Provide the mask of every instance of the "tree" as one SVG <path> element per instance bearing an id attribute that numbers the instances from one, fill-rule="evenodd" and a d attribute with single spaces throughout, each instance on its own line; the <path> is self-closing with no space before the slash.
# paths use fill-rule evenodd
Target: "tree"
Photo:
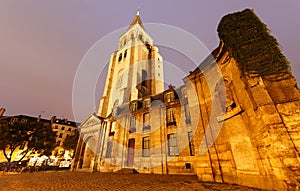
<path id="1" fill-rule="evenodd" d="M 66 150 L 73 150 L 73 152 L 76 148 L 79 136 L 79 132 L 77 130 L 74 135 L 70 136 L 69 136 L 64 140 L 63 144 L 63 148 Z"/>
<path id="2" fill-rule="evenodd" d="M 12 155 L 13 155 L 17 148 L 23 147 L 26 149 L 21 153 L 22 157 L 18 160 L 20 161 L 27 155 L 35 152 L 41 154 L 50 155 L 52 150 L 55 148 L 55 143 L 56 133 L 52 131 L 52 129 L 50 126 L 40 122 L 26 123 L 14 122 L 16 123 L 0 122 L 0 150 L 2 150 L 7 161 L 11 162 Z"/>

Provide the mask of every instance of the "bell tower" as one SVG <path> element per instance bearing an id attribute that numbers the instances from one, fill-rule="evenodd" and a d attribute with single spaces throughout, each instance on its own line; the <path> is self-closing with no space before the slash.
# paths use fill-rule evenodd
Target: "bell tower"
<path id="1" fill-rule="evenodd" d="M 153 41 L 146 31 L 141 20 L 139 10 L 127 30 L 120 36 L 118 50 L 112 53 L 111 57 L 103 95 L 100 101 L 98 115 L 102 117 L 107 117 L 112 111 L 113 107 L 124 104 L 137 99 L 162 92 L 164 89 L 163 66 L 163 61 L 161 56 L 158 52 L 158 48 L 153 45 Z"/>

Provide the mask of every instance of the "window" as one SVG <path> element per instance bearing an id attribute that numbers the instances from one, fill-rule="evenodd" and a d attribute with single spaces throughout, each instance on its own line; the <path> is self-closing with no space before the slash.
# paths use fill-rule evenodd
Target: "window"
<path id="1" fill-rule="evenodd" d="M 147 131 L 151 130 L 150 121 L 150 114 L 149 113 L 145 113 L 144 115 L 143 113 L 143 131 Z"/>
<path id="2" fill-rule="evenodd" d="M 177 138 L 177 134 L 175 133 L 171 134 L 168 134 L 167 139 L 168 137 L 168 155 L 171 156 L 177 156 L 178 154 L 178 149 Z"/>
<path id="3" fill-rule="evenodd" d="M 124 47 L 126 44 L 126 37 L 123 42 Z"/>
<path id="4" fill-rule="evenodd" d="M 147 137 L 143 137 L 142 155 L 144 157 L 150 157 L 150 136 L 145 136 Z"/>
<path id="5" fill-rule="evenodd" d="M 55 129 L 58 129 L 58 125 L 55 125 Z"/>
<path id="6" fill-rule="evenodd" d="M 169 102 L 173 101 L 173 97 L 171 92 L 169 93 L 167 93 L 166 96 L 166 101 Z"/>
<path id="7" fill-rule="evenodd" d="M 60 146 L 61 141 L 57 141 L 56 144 L 56 146 Z"/>
<path id="8" fill-rule="evenodd" d="M 118 61 L 120 62 L 122 59 L 122 52 L 119 56 Z"/>
<path id="9" fill-rule="evenodd" d="M 189 144 L 190 156 L 194 156 L 195 155 L 194 150 L 193 136 L 193 132 L 188 132 L 188 138 Z"/>
<path id="10" fill-rule="evenodd" d="M 135 132 L 136 132 L 136 116 L 131 116 L 130 119 L 130 127 L 129 131 L 130 133 Z"/>
<path id="11" fill-rule="evenodd" d="M 168 108 L 167 110 L 167 114 L 166 118 L 167 116 L 166 122 L 167 120 L 167 126 L 175 125 L 176 126 L 175 111 L 175 109 L 173 108 Z"/>
<path id="12" fill-rule="evenodd" d="M 62 138 L 63 134 L 64 133 L 60 133 L 59 136 L 59 138 Z"/>
<path id="13" fill-rule="evenodd" d="M 19 150 L 23 150 L 25 146 L 26 143 L 24 142 L 20 145 Z"/>
<path id="14" fill-rule="evenodd" d="M 131 104 L 131 111 L 133 112 L 137 110 L 137 103 L 135 102 Z"/>
<path id="15" fill-rule="evenodd" d="M 185 120 L 186 124 L 191 124 L 191 118 L 188 104 L 184 104 L 184 108 L 185 116 L 186 119 Z"/>
<path id="16" fill-rule="evenodd" d="M 68 128 L 68 131 L 71 131 L 71 128 Z"/>
<path id="17" fill-rule="evenodd" d="M 146 70 L 142 70 L 142 86 L 146 87 L 147 73 L 147 71 Z"/>
<path id="18" fill-rule="evenodd" d="M 27 123 L 27 119 L 23 119 L 22 118 L 21 123 Z"/>
<path id="19" fill-rule="evenodd" d="M 111 158 L 112 149 L 113 143 L 112 141 L 108 141 L 107 144 L 106 157 L 107 158 Z"/>
<path id="20" fill-rule="evenodd" d="M 65 128 L 66 127 L 62 126 L 61 130 L 65 130 Z"/>
<path id="21" fill-rule="evenodd" d="M 128 57 L 127 56 L 127 50 L 125 50 L 124 54 L 124 58 Z"/>

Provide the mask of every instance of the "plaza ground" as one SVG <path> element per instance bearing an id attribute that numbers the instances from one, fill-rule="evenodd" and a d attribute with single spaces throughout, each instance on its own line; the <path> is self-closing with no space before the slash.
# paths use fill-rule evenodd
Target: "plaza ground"
<path id="1" fill-rule="evenodd" d="M 107 190 L 166 190 L 185 190 L 183 191 L 191 190 L 196 191 L 215 190 L 225 191 L 238 190 L 244 191 L 249 190 L 260 190 L 237 185 L 214 183 L 207 183 L 199 182 L 196 176 L 172 175 L 135 174 L 98 173 L 62 171 L 60 172 L 41 172 L 17 174 L 0 174 L 0 190 L 11 191 L 61 191 L 84 191 Z"/>

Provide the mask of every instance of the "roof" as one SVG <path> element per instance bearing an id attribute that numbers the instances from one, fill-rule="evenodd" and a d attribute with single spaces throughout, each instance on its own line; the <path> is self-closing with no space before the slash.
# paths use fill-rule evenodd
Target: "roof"
<path id="1" fill-rule="evenodd" d="M 137 13 L 130 25 L 127 30 L 134 26 L 134 25 L 139 24 L 145 31 L 145 29 L 142 23 L 139 13 L 139 11 L 137 11 Z"/>
<path id="2" fill-rule="evenodd" d="M 40 119 L 37 117 L 28 116 L 24 115 L 17 115 L 15 116 L 2 116 L 0 119 L 1 120 L 10 122 L 12 119 L 13 118 L 18 120 L 16 121 L 22 122 L 22 120 L 26 120 L 28 122 L 34 122 L 38 121 L 38 118 L 40 122 L 46 123 L 50 123 L 50 120 L 41 118 Z"/>

